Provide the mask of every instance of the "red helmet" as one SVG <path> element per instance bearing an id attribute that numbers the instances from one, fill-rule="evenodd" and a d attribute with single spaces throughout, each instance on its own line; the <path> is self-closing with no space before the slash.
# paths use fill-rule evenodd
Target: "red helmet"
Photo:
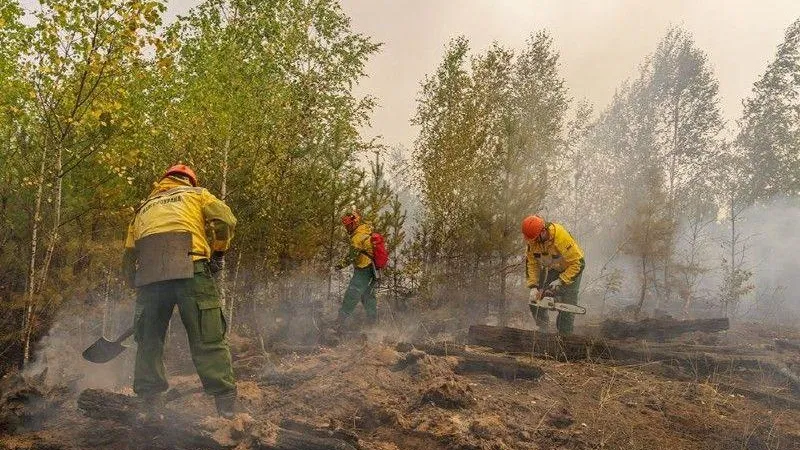
<path id="1" fill-rule="evenodd" d="M 522 222 L 521 229 L 524 236 L 528 239 L 534 239 L 538 238 L 542 231 L 545 227 L 545 223 L 543 219 L 536 215 L 531 215 L 524 218 Z"/>
<path id="2" fill-rule="evenodd" d="M 166 177 L 174 174 L 181 175 L 188 177 L 192 185 L 193 186 L 197 186 L 197 177 L 195 173 L 189 166 L 182 164 L 176 164 L 171 167 L 166 171 L 162 177 L 162 179 Z"/>
<path id="3" fill-rule="evenodd" d="M 353 211 L 353 212 L 345 214 L 341 219 L 342 224 L 344 225 L 346 229 L 351 230 L 357 227 L 361 221 L 361 217 L 357 212 Z"/>

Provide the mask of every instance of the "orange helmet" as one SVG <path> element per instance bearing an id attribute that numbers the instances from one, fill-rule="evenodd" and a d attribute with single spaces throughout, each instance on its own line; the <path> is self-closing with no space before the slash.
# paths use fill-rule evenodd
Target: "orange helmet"
<path id="1" fill-rule="evenodd" d="M 521 227 L 522 232 L 524 236 L 528 239 L 534 239 L 538 238 L 542 231 L 545 227 L 545 223 L 543 219 L 536 215 L 529 215 L 523 219 Z"/>
<path id="2" fill-rule="evenodd" d="M 353 211 L 353 212 L 345 214 L 341 219 L 342 224 L 344 225 L 347 230 L 351 230 L 358 226 L 361 220 L 360 216 L 357 212 Z"/>
<path id="3" fill-rule="evenodd" d="M 197 177 L 195 173 L 189 166 L 182 164 L 176 164 L 171 167 L 166 171 L 162 177 L 162 179 L 166 177 L 174 174 L 181 175 L 188 177 L 192 185 L 193 186 L 197 186 Z"/>

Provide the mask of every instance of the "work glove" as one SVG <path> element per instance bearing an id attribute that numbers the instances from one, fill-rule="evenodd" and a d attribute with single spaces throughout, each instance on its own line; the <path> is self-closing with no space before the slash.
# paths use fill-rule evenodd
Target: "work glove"
<path id="1" fill-rule="evenodd" d="M 209 268 L 212 275 L 216 274 L 222 270 L 224 266 L 224 252 L 216 251 L 212 253 L 209 264 Z"/>
<path id="2" fill-rule="evenodd" d="M 531 303 L 537 303 L 540 297 L 540 291 L 537 287 L 533 287 L 530 291 L 529 298 L 529 302 Z"/>
<path id="3" fill-rule="evenodd" d="M 544 296 L 557 296 L 563 285 L 561 278 L 557 278 L 547 286 Z"/>

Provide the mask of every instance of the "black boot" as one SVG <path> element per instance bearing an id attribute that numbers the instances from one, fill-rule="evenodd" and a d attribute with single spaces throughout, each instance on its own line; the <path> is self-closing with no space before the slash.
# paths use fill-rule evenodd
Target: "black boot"
<path id="1" fill-rule="evenodd" d="M 227 419 L 231 419 L 235 416 L 236 391 L 232 392 L 215 396 L 215 405 L 219 416 Z"/>

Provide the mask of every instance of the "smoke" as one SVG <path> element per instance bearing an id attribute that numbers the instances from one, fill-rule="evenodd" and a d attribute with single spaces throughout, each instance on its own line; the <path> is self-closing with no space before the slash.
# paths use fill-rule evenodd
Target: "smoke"
<path id="1" fill-rule="evenodd" d="M 800 280 L 796 275 L 800 270 L 800 263 L 797 258 L 800 247 L 800 235 L 796 231 L 800 215 L 800 206 L 797 199 L 777 198 L 766 204 L 752 206 L 743 211 L 735 226 L 740 244 L 736 247 L 737 258 L 743 258 L 742 269 L 751 274 L 745 284 L 754 288 L 728 313 L 734 319 L 767 321 L 778 324 L 790 324 L 800 316 Z M 656 308 L 677 317 L 689 316 L 719 316 L 724 314 L 720 299 L 724 273 L 722 268 L 725 261 L 729 261 L 731 232 L 730 223 L 723 214 L 718 220 L 710 220 L 695 229 L 685 218 L 679 223 L 672 263 L 672 280 L 670 298 L 666 298 L 659 267 L 654 267 L 650 274 L 658 281 L 647 291 L 643 310 L 644 314 L 652 314 Z M 624 254 L 621 249 L 625 242 L 625 230 L 621 226 L 617 237 L 611 232 L 577 238 L 585 252 L 587 264 L 582 283 L 581 303 L 589 305 L 588 320 L 593 321 L 609 314 L 630 312 L 639 299 L 642 279 L 641 259 Z M 617 218 L 620 223 L 625 223 L 625 219 Z"/>
<path id="2" fill-rule="evenodd" d="M 234 302 L 233 328 L 237 333 L 264 338 L 266 347 L 278 342 L 312 346 L 331 328 L 352 272 L 348 269 L 330 274 L 330 295 L 328 277 L 310 269 L 298 268 L 279 277 L 267 279 L 253 275 L 235 292 L 229 293 L 229 300 Z M 750 282 L 754 287 L 731 314 L 734 318 L 779 324 L 794 324 L 800 317 L 800 260 L 800 233 L 796 232 L 800 217 L 800 203 L 797 199 L 779 198 L 767 204 L 749 207 L 743 213 L 736 227 L 744 243 L 744 268 L 752 274 Z M 427 338 L 452 339 L 464 334 L 470 323 L 498 323 L 496 308 L 488 308 L 491 292 L 481 293 L 466 286 L 454 286 L 443 282 L 436 286 L 438 298 L 449 299 L 441 305 L 416 305 L 415 299 L 399 298 L 386 286 L 378 287 L 379 325 L 365 328 L 367 338 L 372 341 L 412 342 Z M 66 385 L 76 391 L 88 388 L 122 389 L 131 386 L 135 346 L 107 364 L 93 364 L 82 359 L 81 352 L 102 334 L 102 318 L 96 314 L 77 314 L 64 312 L 36 347 L 33 361 L 26 370 L 26 375 L 46 374 L 48 383 Z M 640 287 L 640 262 L 609 245 L 614 239 L 597 235 L 578 239 L 586 254 L 587 268 L 583 276 L 580 303 L 588 308 L 587 316 L 577 318 L 576 325 L 587 324 L 636 304 Z M 723 244 L 730 236 L 730 225 L 724 219 L 708 223 L 703 229 L 696 247 L 689 247 L 688 224 L 681 224 L 676 242 L 676 265 L 680 267 L 694 250 L 698 269 L 689 310 L 690 315 L 720 315 L 722 310 L 718 298 L 723 279 L 721 267 L 727 251 Z M 192 370 L 185 333 L 175 314 L 164 360 L 173 373 L 180 368 Z M 531 327 L 532 320 L 528 311 L 523 277 L 520 269 L 518 277 L 510 276 L 508 289 L 510 325 Z M 107 338 L 114 338 L 132 322 L 131 304 L 119 304 L 106 317 Z M 672 298 L 656 301 L 659 291 L 649 290 L 644 311 L 650 314 L 656 306 L 677 317 L 684 313 L 679 289 L 674 289 Z M 363 307 L 357 306 L 354 327 L 363 323 Z"/>
<path id="3" fill-rule="evenodd" d="M 741 236 L 745 239 L 744 246 L 745 267 L 753 273 L 752 278 L 755 289 L 743 302 L 740 309 L 744 318 L 772 319 L 790 321 L 797 318 L 800 313 L 800 279 L 797 275 L 800 271 L 800 262 L 798 258 L 800 251 L 800 235 L 797 231 L 800 220 L 800 203 L 797 199 L 777 198 L 767 204 L 754 206 L 745 210 L 740 224 Z M 717 241 L 730 233 L 729 229 L 717 230 Z M 789 314 L 783 318 L 780 314 Z"/>
<path id="4" fill-rule="evenodd" d="M 102 319 L 93 314 L 76 315 L 68 311 L 60 314 L 46 335 L 35 345 L 32 362 L 25 369 L 24 376 L 34 376 L 46 373 L 45 380 L 50 385 L 63 385 L 76 392 L 89 388 L 98 388 L 116 390 L 131 386 L 135 353 L 135 347 L 132 343 L 132 338 L 128 340 L 133 348 L 128 349 L 112 361 L 102 364 L 91 363 L 82 358 L 80 353 L 102 335 Z M 132 322 L 133 314 L 129 304 L 118 308 L 107 317 L 108 339 L 114 339 Z"/>

